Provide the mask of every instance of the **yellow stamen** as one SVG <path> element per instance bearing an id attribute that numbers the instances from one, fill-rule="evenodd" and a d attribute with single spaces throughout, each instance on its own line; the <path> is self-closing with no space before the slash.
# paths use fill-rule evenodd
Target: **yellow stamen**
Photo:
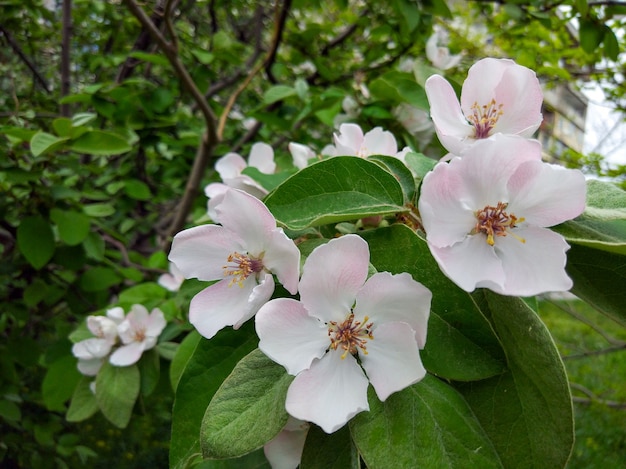
<path id="1" fill-rule="evenodd" d="M 514 214 L 510 214 L 505 211 L 508 205 L 507 203 L 499 202 L 496 207 L 490 206 L 486 206 L 482 209 L 476 212 L 477 221 L 473 233 L 483 232 L 487 237 L 486 241 L 490 246 L 494 246 L 495 242 L 495 237 L 510 234 L 520 242 L 525 243 L 525 239 L 510 231 L 518 226 L 516 225 L 525 221 L 523 217 L 517 218 Z"/>
<path id="2" fill-rule="evenodd" d="M 351 312 L 347 319 L 340 324 L 334 321 L 330 321 L 328 330 L 328 334 L 331 342 L 330 349 L 335 350 L 340 346 L 344 351 L 340 358 L 345 359 L 348 353 L 356 355 L 359 348 L 366 356 L 368 353 L 366 347 L 367 340 L 374 340 L 371 330 L 373 323 L 367 323 L 369 318 L 366 315 L 362 321 L 354 321 L 354 313 Z"/>
<path id="3" fill-rule="evenodd" d="M 467 119 L 474 125 L 475 131 L 475 138 L 478 139 L 487 138 L 490 132 L 495 126 L 500 117 L 504 113 L 503 108 L 503 104 L 497 105 L 495 99 L 492 99 L 488 105 L 479 106 L 476 101 L 471 107 L 472 113 Z"/>

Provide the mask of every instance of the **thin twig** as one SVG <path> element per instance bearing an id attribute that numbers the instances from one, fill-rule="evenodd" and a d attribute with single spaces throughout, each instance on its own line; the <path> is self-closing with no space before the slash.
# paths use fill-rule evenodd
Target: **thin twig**
<path id="1" fill-rule="evenodd" d="M 8 43 L 11 48 L 31 71 L 34 75 L 35 79 L 43 88 L 47 93 L 50 93 L 50 90 L 46 81 L 37 69 L 35 65 L 26 55 L 21 49 L 10 33 L 0 25 L 0 32 L 2 36 L 4 36 Z"/>
<path id="2" fill-rule="evenodd" d="M 572 397 L 573 402 L 584 404 L 598 403 L 604 405 L 608 407 L 615 408 L 619 409 L 626 408 L 626 402 L 622 402 L 610 400 L 603 399 L 599 397 L 592 391 L 584 386 L 574 382 L 570 382 L 570 387 L 586 395 L 588 397 L 584 398 L 575 396 Z"/>
<path id="3" fill-rule="evenodd" d="M 602 349 L 576 353 L 568 355 L 563 355 L 562 358 L 564 360 L 568 360 L 584 358 L 592 356 L 596 356 L 600 355 L 607 354 L 619 351 L 626 350 L 626 342 L 625 342 Z"/>

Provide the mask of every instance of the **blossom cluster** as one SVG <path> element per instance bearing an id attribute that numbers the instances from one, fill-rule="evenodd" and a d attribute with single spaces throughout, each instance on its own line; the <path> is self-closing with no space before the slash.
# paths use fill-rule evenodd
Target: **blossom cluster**
<path id="1" fill-rule="evenodd" d="M 143 352 L 151 349 L 156 345 L 158 337 L 166 326 L 166 321 L 161 310 L 156 308 L 150 312 L 142 305 L 134 304 L 126 316 L 122 307 L 115 307 L 106 311 L 106 315 L 92 315 L 87 317 L 87 326 L 93 337 L 79 341 L 72 346 L 72 354 L 78 359 L 78 369 L 84 376 L 96 376 L 103 364 L 107 358 L 111 365 L 122 367 L 133 365 L 140 359 Z"/>

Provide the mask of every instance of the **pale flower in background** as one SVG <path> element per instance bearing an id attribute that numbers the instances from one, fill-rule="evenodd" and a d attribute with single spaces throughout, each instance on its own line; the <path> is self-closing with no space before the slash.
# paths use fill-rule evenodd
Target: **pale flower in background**
<path id="1" fill-rule="evenodd" d="M 186 278 L 197 278 L 202 281 L 218 281 L 198 293 L 191 301 L 189 319 L 200 334 L 207 338 L 211 338 L 224 327 L 232 325 L 236 329 L 253 316 L 272 295 L 275 286 L 273 273 L 290 293 L 295 294 L 298 288 L 300 253 L 293 241 L 276 224 L 276 220 L 263 203 L 247 193 L 234 189 L 230 189 L 209 202 L 209 211 L 216 222 L 222 223 L 197 226 L 178 233 L 174 238 L 169 258 Z"/>
<path id="2" fill-rule="evenodd" d="M 174 292 L 178 291 L 185 279 L 184 275 L 180 271 L 174 264 L 170 262 L 168 267 L 169 273 L 162 274 L 158 279 L 157 283 L 168 290 Z"/>
<path id="3" fill-rule="evenodd" d="M 129 366 L 139 361 L 143 352 L 152 349 L 156 344 L 159 336 L 167 324 L 162 311 L 155 307 L 149 314 L 144 305 L 134 304 L 124 319 L 118 326 L 118 332 L 122 345 L 111 354 L 109 361 L 113 366 Z"/>
<path id="4" fill-rule="evenodd" d="M 317 424 L 328 434 L 340 428 L 359 412 L 369 409 L 367 398 L 368 381 L 372 384 L 380 400 L 384 401 L 390 395 L 422 379 L 426 372 L 421 362 L 419 351 L 425 344 L 432 293 L 406 273 L 394 275 L 387 272 L 377 273 L 368 279 L 369 251 L 367 243 L 357 235 L 345 235 L 316 248 L 306 260 L 299 288 L 300 300 L 280 298 L 269 301 L 256 314 L 256 329 L 260 340 L 259 347 L 269 358 L 284 366 L 289 374 L 296 376 L 288 390 L 285 407 L 288 413 L 295 418 Z"/>
<path id="5" fill-rule="evenodd" d="M 570 290 L 572 282 L 565 271 L 566 255 L 569 246 L 563 237 L 547 228 L 574 218 L 582 213 L 585 207 L 586 183 L 583 174 L 579 171 L 541 162 L 541 145 L 538 141 L 500 134 L 477 142 L 458 157 L 454 157 L 449 163 L 440 162 L 423 180 L 418 206 L 430 250 L 444 273 L 461 288 L 469 292 L 480 286 L 504 295 L 531 296 L 546 292 Z"/>
<path id="6" fill-rule="evenodd" d="M 73 355 L 78 358 L 78 369 L 83 375 L 90 376 L 95 376 L 98 372 L 104 362 L 105 358 L 110 354 L 112 348 L 116 343 L 118 339 L 118 325 L 123 321 L 124 315 L 123 309 L 119 307 L 115 307 L 106 311 L 106 316 L 98 316 L 92 315 L 87 317 L 87 326 L 89 330 L 95 337 L 83 340 L 78 342 L 73 345 L 72 350 Z"/>
<path id="7" fill-rule="evenodd" d="M 401 103 L 392 110 L 392 114 L 398 121 L 409 133 L 415 137 L 423 149 L 431 140 L 435 132 L 434 126 L 427 112 L 423 110 L 406 103 Z"/>
<path id="8" fill-rule="evenodd" d="M 311 424 L 294 418 L 290 416 L 283 430 L 274 438 L 269 442 L 264 445 L 264 453 L 270 464 L 273 469 L 296 469 L 300 463 L 306 439 Z"/>
<path id="9" fill-rule="evenodd" d="M 360 126 L 352 123 L 344 123 L 339 128 L 339 132 L 334 134 L 334 146 L 325 148 L 322 153 L 331 156 L 356 156 L 364 158 L 373 155 L 379 155 L 392 156 L 397 158 L 403 160 L 405 155 L 410 149 L 407 147 L 399 152 L 396 140 L 392 133 L 384 130 L 380 127 L 377 127 L 364 134 Z"/>
<path id="10" fill-rule="evenodd" d="M 315 159 L 317 155 L 312 149 L 305 145 L 294 142 L 290 142 L 288 145 L 288 148 L 292 156 L 294 166 L 300 169 L 307 167 L 310 159 Z"/>
<path id="11" fill-rule="evenodd" d="M 241 190 L 261 199 L 269 192 L 250 177 L 241 173 L 242 171 L 249 166 L 256 168 L 262 173 L 267 174 L 274 174 L 276 167 L 274 160 L 274 152 L 272 147 L 262 142 L 258 142 L 251 146 L 248 162 L 240 155 L 236 153 L 228 153 L 216 161 L 215 168 L 224 183 L 213 183 L 206 186 L 205 190 L 205 194 L 210 198 L 223 193 L 229 188 L 233 188 Z"/>
<path id="12" fill-rule="evenodd" d="M 507 59 L 486 58 L 477 62 L 469 69 L 468 76 L 463 84 L 460 103 L 451 85 L 441 75 L 432 75 L 424 84 L 430 107 L 431 115 L 441 144 L 452 154 L 459 155 L 463 149 L 477 141 L 498 133 L 517 135 L 530 138 L 539 127 L 542 121 L 541 109 L 543 98 L 541 87 L 534 71 Z"/>
<path id="13" fill-rule="evenodd" d="M 430 37 L 427 42 L 425 48 L 426 56 L 433 66 L 441 70 L 446 70 L 454 67 L 459 64 L 462 55 L 451 55 L 448 46 L 448 36 L 446 31 L 440 28 L 436 28 L 434 33 Z"/>

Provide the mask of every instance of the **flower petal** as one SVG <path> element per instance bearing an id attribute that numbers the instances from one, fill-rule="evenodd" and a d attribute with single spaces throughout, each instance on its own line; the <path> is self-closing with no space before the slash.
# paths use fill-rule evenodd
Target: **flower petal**
<path id="1" fill-rule="evenodd" d="M 80 373 L 86 376 L 96 376 L 98 373 L 104 362 L 104 358 L 93 358 L 91 359 L 79 359 L 77 366 Z"/>
<path id="2" fill-rule="evenodd" d="M 434 246 L 429 243 L 429 247 L 440 268 L 445 275 L 461 288 L 469 292 L 478 287 L 485 287 L 492 288 L 497 285 L 504 286 L 505 276 L 502 264 L 493 247 L 488 244 L 484 235 L 479 234 L 467 237 L 464 241 L 448 247 L 441 248 Z"/>
<path id="3" fill-rule="evenodd" d="M 495 245 L 498 256 L 502 261 L 505 278 L 504 284 L 500 288 L 489 287 L 498 293 L 506 295 L 523 296 L 533 296 L 544 292 L 567 291 L 572 287 L 572 281 L 565 271 L 565 267 L 567 259 L 565 254 L 569 246 L 562 236 L 546 228 L 532 227 L 514 229 L 514 233 L 525 240 L 524 244 L 512 236 L 498 237 Z"/>
<path id="4" fill-rule="evenodd" d="M 96 358 L 102 358 L 109 354 L 113 343 L 103 338 L 89 338 L 76 343 L 72 347 L 72 352 L 74 356 L 81 360 L 90 360 Z"/>
<path id="5" fill-rule="evenodd" d="M 236 251 L 244 251 L 243 242 L 236 234 L 218 225 L 201 225 L 182 231 L 175 235 L 168 258 L 183 274 L 187 278 L 197 278 L 203 281 L 209 281 L 224 278 L 223 267 L 226 263 L 229 255 Z"/>
<path id="6" fill-rule="evenodd" d="M 216 161 L 215 168 L 222 180 L 233 178 L 239 176 L 243 170 L 247 167 L 247 163 L 243 157 L 236 153 L 228 153 Z"/>
<path id="7" fill-rule="evenodd" d="M 252 145 L 248 159 L 249 166 L 255 167 L 261 172 L 267 174 L 274 174 L 276 169 L 276 165 L 274 161 L 274 152 L 271 146 L 262 142 L 258 142 Z"/>
<path id="8" fill-rule="evenodd" d="M 144 350 L 144 342 L 133 342 L 120 347 L 110 356 L 109 361 L 112 365 L 120 367 L 129 366 L 139 361 Z"/>
<path id="9" fill-rule="evenodd" d="M 245 175 L 241 175 L 233 178 L 225 178 L 224 181 L 225 185 L 230 188 L 239 190 L 248 194 L 258 199 L 264 198 L 269 192 L 253 179 L 249 176 Z"/>
<path id="10" fill-rule="evenodd" d="M 264 256 L 263 261 L 264 266 L 276 275 L 280 282 L 291 294 L 295 294 L 298 289 L 300 262 L 300 252 L 293 240 L 286 236 L 281 228 L 277 228 L 269 233 Z"/>
<path id="11" fill-rule="evenodd" d="M 381 127 L 377 127 L 365 133 L 359 153 L 359 156 L 380 155 L 394 156 L 398 151 L 396 139 L 390 131 L 384 131 Z"/>
<path id="12" fill-rule="evenodd" d="M 524 217 L 527 224 L 543 227 L 552 226 L 574 218 L 582 213 L 585 207 L 586 199 L 586 182 L 583 174 L 580 170 L 567 169 L 557 165 L 553 165 L 537 161 L 531 161 L 521 164 L 508 181 L 510 200 L 508 209 L 518 217 Z"/>
<path id="13" fill-rule="evenodd" d="M 342 427 L 355 415 L 364 410 L 369 410 L 367 395 L 368 380 L 352 355 L 348 355 L 345 359 L 341 358 L 343 350 L 331 350 L 320 360 L 316 360 L 309 369 L 299 373 L 289 387 L 286 400 L 286 409 L 289 414 L 299 419 L 315 423 L 327 433 L 331 433 Z"/>
<path id="14" fill-rule="evenodd" d="M 380 400 L 385 401 L 388 396 L 417 382 L 425 376 L 426 370 L 422 364 L 415 338 L 414 331 L 408 323 L 400 322 L 388 322 L 374 328 L 373 333 L 374 339 L 367 342 L 367 354 L 359 353 L 362 365 Z"/>
<path id="15" fill-rule="evenodd" d="M 300 463 L 305 443 L 309 428 L 309 424 L 301 423 L 299 428 L 292 430 L 283 429 L 274 439 L 264 445 L 264 453 L 270 464 L 273 469 L 296 469 Z M 290 417 L 287 426 L 289 426 L 291 421 L 300 422 L 296 419 Z"/>
<path id="16" fill-rule="evenodd" d="M 357 124 L 345 123 L 339 127 L 339 133 L 334 134 L 335 149 L 336 151 L 335 155 L 340 156 L 356 156 L 360 150 L 364 137 L 362 129 Z"/>
<path id="17" fill-rule="evenodd" d="M 302 303 L 293 299 L 280 298 L 267 302 L 257 313 L 255 319 L 256 330 L 260 340 L 259 347 L 269 358 L 285 367 L 289 374 L 294 375 L 310 367 L 313 360 L 323 356 L 330 343 L 326 326 L 317 319 L 310 316 Z"/>
<path id="18" fill-rule="evenodd" d="M 292 156 L 294 166 L 299 169 L 302 169 L 308 166 L 309 160 L 315 158 L 316 155 L 315 152 L 305 145 L 294 142 L 290 142 L 288 145 L 288 148 Z"/>
<path id="19" fill-rule="evenodd" d="M 233 324 L 233 329 L 238 329 L 248 320 L 255 315 L 262 306 L 268 302 L 274 292 L 275 286 L 274 277 L 270 274 L 260 274 L 262 277 L 258 283 L 253 289 L 248 299 L 248 313 L 243 316 Z"/>
<path id="20" fill-rule="evenodd" d="M 166 326 L 167 324 L 163 312 L 158 308 L 154 308 L 147 319 L 145 326 L 146 335 L 150 337 L 158 337 Z"/>
<path id="21" fill-rule="evenodd" d="M 432 293 L 420 283 L 416 281 L 407 273 L 393 275 L 388 272 L 377 273 L 370 277 L 356 295 L 356 304 L 354 311 L 358 319 L 368 316 L 368 322 L 372 321 L 377 328 L 384 323 L 393 322 L 401 322 L 408 323 L 414 332 L 419 348 L 423 348 L 426 342 L 427 327 L 432 297 Z"/>
<path id="22" fill-rule="evenodd" d="M 299 289 L 301 300 L 311 315 L 316 317 L 326 322 L 333 320 L 343 321 L 353 305 L 357 292 L 367 278 L 369 262 L 369 249 L 366 241 L 356 235 L 347 235 L 333 240 L 314 249 L 305 262 Z"/>

